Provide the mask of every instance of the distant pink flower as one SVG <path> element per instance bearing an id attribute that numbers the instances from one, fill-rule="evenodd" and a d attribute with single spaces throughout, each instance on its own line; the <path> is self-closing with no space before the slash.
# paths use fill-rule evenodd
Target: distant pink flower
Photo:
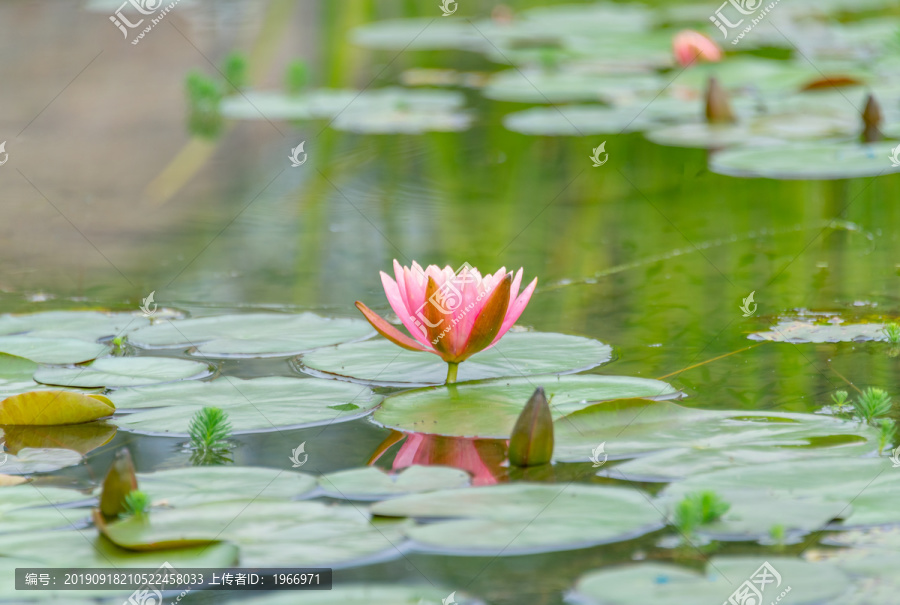
<path id="1" fill-rule="evenodd" d="M 675 57 L 679 64 L 686 67 L 697 61 L 719 62 L 723 56 L 722 51 L 716 42 L 698 32 L 691 30 L 683 30 L 676 35 L 673 40 L 673 49 Z"/>
<path id="2" fill-rule="evenodd" d="M 456 274 L 448 265 L 442 269 L 433 264 L 424 269 L 414 261 L 411 268 L 401 266 L 394 260 L 395 280 L 381 271 L 382 283 L 390 305 L 413 338 L 406 335 L 375 313 L 361 302 L 357 301 L 356 306 L 379 333 L 399 346 L 411 350 L 435 353 L 449 364 L 447 382 L 455 382 L 457 365 L 472 355 L 495 345 L 517 320 L 527 305 L 536 286 L 536 278 L 519 294 L 523 272 L 521 267 L 515 275 L 504 268 L 482 277 L 478 270 L 467 265 Z"/>

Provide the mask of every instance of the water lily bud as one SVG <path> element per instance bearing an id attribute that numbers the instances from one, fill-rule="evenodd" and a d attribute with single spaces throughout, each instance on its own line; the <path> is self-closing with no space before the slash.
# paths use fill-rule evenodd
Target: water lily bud
<path id="1" fill-rule="evenodd" d="M 106 518 L 114 518 L 126 510 L 125 502 L 128 494 L 137 489 L 138 485 L 130 452 L 125 447 L 117 452 L 114 460 L 103 482 L 100 498 L 100 511 Z"/>
<path id="2" fill-rule="evenodd" d="M 869 94 L 865 107 L 862 113 L 863 126 L 862 141 L 866 143 L 870 143 L 879 141 L 883 139 L 883 135 L 880 129 L 883 119 L 883 115 L 879 104 L 876 100 L 873 95 Z"/>
<path id="3" fill-rule="evenodd" d="M 538 387 L 525 406 L 517 420 L 511 436 L 509 448 L 509 460 L 512 465 L 521 467 L 541 465 L 549 463 L 552 457 L 554 442 L 553 421 L 548 402 L 542 387 Z"/>
<path id="4" fill-rule="evenodd" d="M 734 123 L 736 119 L 732 111 L 727 93 L 715 77 L 710 77 L 708 84 L 706 95 L 706 104 L 705 115 L 709 123 Z"/>

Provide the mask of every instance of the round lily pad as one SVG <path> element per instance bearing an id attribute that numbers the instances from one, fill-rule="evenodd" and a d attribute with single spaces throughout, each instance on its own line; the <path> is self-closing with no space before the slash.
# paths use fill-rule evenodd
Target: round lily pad
<path id="1" fill-rule="evenodd" d="M 459 365 L 458 381 L 466 381 L 505 376 L 516 376 L 551 373 L 567 373 L 593 368 L 612 359 L 612 349 L 607 345 L 591 339 L 563 334 L 528 332 L 507 333 L 493 348 L 477 354 Z M 299 360 L 301 370 L 325 374 L 331 377 L 377 384 L 401 386 L 439 384 L 445 381 L 448 366 L 435 354 L 401 349 L 384 339 L 379 339 L 342 345 L 305 354 Z"/>
<path id="2" fill-rule="evenodd" d="M 851 324 L 837 323 L 816 323 L 812 321 L 793 320 L 787 319 L 781 321 L 768 331 L 749 334 L 748 339 L 760 341 L 787 342 L 796 344 L 807 343 L 885 341 L 887 337 L 884 331 L 885 325 L 880 323 Z"/>
<path id="3" fill-rule="evenodd" d="M 0 398 L 19 393 L 40 387 L 33 381 L 32 376 L 38 367 L 36 363 L 24 358 L 4 354 L 0 354 Z"/>
<path id="4" fill-rule="evenodd" d="M 531 135 L 568 136 L 582 136 L 596 134 L 613 134 L 644 130 L 652 124 L 648 116 L 644 116 L 640 107 L 632 106 L 620 108 L 612 108 L 596 105 L 572 105 L 548 108 L 540 107 L 510 114 L 504 117 L 503 123 L 508 130 Z"/>
<path id="5" fill-rule="evenodd" d="M 550 399 L 550 409 L 558 427 L 566 423 L 557 421 L 567 415 L 601 401 L 637 397 L 671 397 L 679 394 L 671 385 L 657 380 L 618 376 L 585 375 L 581 376 L 537 376 L 529 378 L 502 379 L 413 390 L 388 397 L 374 416 L 374 420 L 386 426 L 405 431 L 469 437 L 508 438 L 519 415 L 536 388 L 542 386 Z"/>
<path id="6" fill-rule="evenodd" d="M 646 74 L 614 75 L 582 73 L 575 71 L 562 71 L 552 72 L 536 70 L 515 70 L 502 71 L 494 76 L 482 91 L 487 98 L 498 100 L 531 103 L 602 102 L 622 104 L 646 94 L 660 91 L 665 85 L 664 81 L 654 74 Z"/>
<path id="7" fill-rule="evenodd" d="M 799 605 L 810 605 L 831 602 L 847 590 L 851 583 L 847 575 L 832 565 L 807 562 L 791 558 L 759 555 L 754 557 L 715 557 L 709 560 L 705 573 L 674 566 L 655 563 L 644 563 L 591 572 L 581 577 L 577 582 L 572 597 L 575 602 L 587 605 L 632 605 L 636 603 L 659 605 L 695 605 L 699 603 L 738 603 L 747 605 L 773 602 L 790 587 L 782 600 Z M 729 600 L 734 593 L 742 595 Z M 758 600 L 761 591 L 763 601 Z"/>
<path id="8" fill-rule="evenodd" d="M 226 315 L 164 322 L 137 331 L 129 337 L 131 343 L 144 348 L 168 348 L 193 347 L 195 354 L 224 358 L 288 356 L 320 347 L 363 338 L 373 332 L 366 321 L 351 319 L 328 319 L 311 313 L 293 314 L 255 313 L 250 314 Z"/>
<path id="9" fill-rule="evenodd" d="M 317 502 L 282 502 L 256 500 L 249 502 L 243 501 L 214 503 L 168 509 L 153 509 L 143 520 L 132 517 L 106 524 L 104 534 L 119 545 L 135 550 L 155 550 L 163 547 L 231 540 L 240 547 L 240 563 L 245 566 L 323 566 L 333 567 L 376 557 L 396 557 L 401 555 L 397 547 L 402 541 L 401 522 L 373 523 L 365 511 L 352 506 L 332 506 Z"/>
<path id="10" fill-rule="evenodd" d="M 890 160 L 895 143 L 887 142 L 870 144 L 850 143 L 810 143 L 725 150 L 715 155 L 710 161 L 710 167 L 713 172 L 730 176 L 753 178 L 767 178 L 783 180 L 819 180 L 844 179 L 877 176 L 900 172 L 900 166 L 893 167 Z"/>
<path id="11" fill-rule="evenodd" d="M 327 591 L 285 591 L 267 596 L 246 599 L 242 601 L 252 605 L 453 605 L 483 605 L 483 602 L 467 596 L 461 592 L 450 589 L 442 589 L 427 585 L 418 585 L 340 584 Z"/>
<path id="12" fill-rule="evenodd" d="M 139 489 L 147 494 L 155 506 L 180 507 L 227 501 L 273 500 L 287 501 L 312 491 L 316 486 L 316 480 L 312 476 L 292 470 L 259 467 L 207 466 L 164 470 L 137 474 Z"/>
<path id="13" fill-rule="evenodd" d="M 38 363 L 51 364 L 73 364 L 89 361 L 108 353 L 110 349 L 107 345 L 96 343 L 74 338 L 57 338 L 26 336 L 2 336 L 0 340 L 0 352 L 29 359 Z"/>
<path id="14" fill-rule="evenodd" d="M 454 132 L 467 130 L 472 122 L 473 117 L 465 112 L 445 110 L 426 110 L 395 109 L 375 112 L 371 111 L 349 111 L 339 114 L 329 126 L 337 130 L 368 134 L 417 134 L 427 132 Z"/>
<path id="15" fill-rule="evenodd" d="M 376 467 L 371 466 L 341 471 L 320 476 L 319 483 L 326 496 L 356 500 L 376 500 L 404 494 L 433 491 L 441 489 L 465 487 L 471 481 L 468 473 L 455 468 L 443 466 L 428 466 L 414 465 L 395 473 L 388 473 Z"/>
<path id="16" fill-rule="evenodd" d="M 289 426 L 296 427 L 321 425 L 353 419 L 367 413 L 381 401 L 381 397 L 366 387 L 335 381 L 312 378 L 269 377 L 244 380 L 226 376 L 210 382 L 191 381 L 116 391 L 112 396 L 117 405 L 124 409 L 160 408 L 119 416 L 113 421 L 122 429 L 145 433 L 173 435 L 187 435 L 191 417 L 204 406 L 218 407 L 227 412 L 233 430 L 237 433 L 262 431 Z"/>
<path id="17" fill-rule="evenodd" d="M 18 475 L 49 472 L 80 464 L 83 459 L 82 455 L 72 450 L 56 448 L 23 448 L 15 455 L 6 452 L 0 453 L 0 461 L 7 459 L 0 465 L 0 469 L 4 474 Z"/>
<path id="18" fill-rule="evenodd" d="M 88 499 L 85 495 L 73 490 L 36 485 L 32 483 L 24 483 L 11 486 L 0 487 L 0 515 L 17 510 L 54 505 L 68 504 Z"/>
<path id="19" fill-rule="evenodd" d="M 31 314 L 0 316 L 0 335 L 19 335 L 23 334 L 51 338 L 75 338 L 92 342 L 102 338 L 115 336 L 150 324 L 150 320 L 138 314 L 128 313 L 105 313 L 93 311 L 51 311 Z"/>
<path id="20" fill-rule="evenodd" d="M 645 495 L 634 489 L 605 487 L 576 484 L 558 485 L 518 483 L 457 490 L 449 490 L 405 496 L 372 505 L 372 512 L 379 515 L 411 517 L 428 521 L 408 528 L 405 533 L 422 547 L 436 551 L 494 556 L 557 551 L 629 539 L 659 528 L 663 525 L 661 515 Z"/>
<path id="21" fill-rule="evenodd" d="M 90 518 L 90 511 L 86 508 L 58 508 L 46 506 L 44 507 L 13 511 L 8 513 L 0 514 L 0 534 L 24 532 L 30 533 L 47 530 L 56 530 L 86 525 Z"/>
<path id="22" fill-rule="evenodd" d="M 43 384 L 85 388 L 138 386 L 159 383 L 202 378 L 211 374 L 210 367 L 204 363 L 172 358 L 154 357 L 106 357 L 85 366 L 58 368 L 42 368 L 35 372 L 34 380 Z"/>

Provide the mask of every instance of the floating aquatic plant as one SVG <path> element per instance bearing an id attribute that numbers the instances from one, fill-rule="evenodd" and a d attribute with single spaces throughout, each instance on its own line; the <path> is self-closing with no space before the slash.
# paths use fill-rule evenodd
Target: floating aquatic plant
<path id="1" fill-rule="evenodd" d="M 381 272 L 382 283 L 390 305 L 412 337 L 407 336 L 359 301 L 355 304 L 373 327 L 383 336 L 398 346 L 409 350 L 430 352 L 438 355 L 448 364 L 447 383 L 455 383 L 459 364 L 480 351 L 492 348 L 512 326 L 527 306 L 537 282 L 536 277 L 519 296 L 523 272 L 522 268 L 514 275 L 503 268 L 493 274 L 482 276 L 478 270 L 466 264 L 456 273 L 448 265 L 442 269 L 434 264 L 424 269 L 414 261 L 411 268 L 402 266 L 394 259 L 395 281 L 385 273 Z"/>
<path id="2" fill-rule="evenodd" d="M 682 533 L 688 536 L 692 534 L 694 530 L 700 526 L 712 523 L 720 519 L 730 508 L 730 504 L 726 502 L 717 494 L 713 491 L 690 492 L 676 505 L 673 523 Z"/>
<path id="3" fill-rule="evenodd" d="M 215 138 L 221 132 L 224 122 L 220 107 L 223 96 L 220 84 L 213 79 L 201 73 L 194 71 L 187 75 L 185 85 L 189 104 L 188 113 L 188 131 L 194 135 L 209 138 Z"/>
<path id="4" fill-rule="evenodd" d="M 119 515 L 123 517 L 130 517 L 143 518 L 148 514 L 150 507 L 150 498 L 145 492 L 138 490 L 133 490 L 125 496 L 124 503 L 124 509 Z"/>
<path id="5" fill-rule="evenodd" d="M 112 345 L 111 354 L 115 356 L 121 356 L 125 355 L 127 344 L 127 336 L 117 336 L 110 341 Z"/>
<path id="6" fill-rule="evenodd" d="M 225 80 L 235 91 L 245 88 L 248 83 L 248 65 L 246 57 L 240 53 L 236 52 L 231 52 L 225 59 L 223 64 L 222 73 Z"/>
<path id="7" fill-rule="evenodd" d="M 878 451 L 880 455 L 885 448 L 894 443 L 896 432 L 896 424 L 894 420 L 890 419 L 881 419 L 876 422 L 876 425 L 879 431 L 878 438 Z"/>
<path id="8" fill-rule="evenodd" d="M 886 337 L 888 343 L 895 345 L 900 345 L 900 324 L 892 323 L 894 322 L 884 325 L 883 331 Z"/>
<path id="9" fill-rule="evenodd" d="M 309 70 L 307 64 L 301 60 L 294 60 L 289 63 L 286 69 L 285 76 L 285 88 L 289 95 L 298 95 L 306 88 L 309 82 Z"/>
<path id="10" fill-rule="evenodd" d="M 190 442 L 189 447 L 192 452 L 191 460 L 194 465 L 209 465 L 220 464 L 233 461 L 230 457 L 232 446 L 229 440 L 232 433 L 232 428 L 226 412 L 219 408 L 213 407 L 204 407 L 192 417 L 189 427 Z"/>
<path id="11" fill-rule="evenodd" d="M 856 415 L 862 422 L 871 423 L 874 419 L 887 414 L 891 411 L 892 405 L 891 398 L 885 390 L 877 388 L 867 388 L 859 397 L 854 400 L 852 404 Z"/>

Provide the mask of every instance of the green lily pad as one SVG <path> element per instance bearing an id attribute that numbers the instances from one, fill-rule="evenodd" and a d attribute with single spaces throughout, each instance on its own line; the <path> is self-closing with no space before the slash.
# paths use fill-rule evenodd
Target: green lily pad
<path id="1" fill-rule="evenodd" d="M 516 420 L 537 386 L 543 386 L 550 400 L 550 407 L 558 430 L 564 423 L 558 419 L 601 401 L 638 397 L 672 397 L 679 393 L 667 383 L 650 379 L 616 376 L 587 375 L 583 376 L 542 376 L 494 380 L 413 390 L 387 397 L 373 419 L 383 425 L 405 431 L 466 437 L 509 438 Z"/>
<path id="2" fill-rule="evenodd" d="M 778 499 L 837 504 L 841 508 L 845 526 L 875 525 L 900 522 L 900 512 L 893 504 L 900 496 L 900 487 L 888 458 L 850 458 L 829 456 L 825 458 L 792 460 L 724 469 L 692 476 L 683 481 L 669 485 L 659 496 L 674 501 L 691 491 L 714 490 L 730 501 L 753 502 L 761 506 L 765 501 Z M 773 504 L 771 525 L 777 523 L 778 506 Z"/>
<path id="3" fill-rule="evenodd" d="M 73 364 L 89 361 L 108 353 L 110 348 L 106 345 L 73 338 L 55 338 L 24 336 L 5 336 L 0 338 L 0 352 L 25 358 L 39 363 L 50 364 Z"/>
<path id="4" fill-rule="evenodd" d="M 0 466 L 0 470 L 5 474 L 18 475 L 49 472 L 80 464 L 83 459 L 82 455 L 75 451 L 57 448 L 23 448 L 15 455 L 7 453 L 0 453 L 0 461 L 5 460 Z"/>
<path id="5" fill-rule="evenodd" d="M 390 19 L 378 21 L 354 28 L 350 33 L 352 43 L 368 48 L 392 50 L 445 50 L 449 49 L 472 50 L 478 51 L 487 45 L 485 37 L 465 19 L 450 17 L 438 19 L 428 17 L 424 18 Z"/>
<path id="6" fill-rule="evenodd" d="M 459 365 L 458 381 L 468 381 L 494 377 L 573 372 L 592 368 L 607 362 L 612 358 L 612 348 L 592 339 L 562 334 L 529 332 L 516 332 L 507 334 L 492 348 L 475 355 Z M 401 386 L 439 384 L 445 381 L 447 370 L 446 363 L 432 353 L 402 350 L 383 338 L 364 342 L 347 344 L 302 355 L 299 360 L 300 370 L 326 374 L 331 377 L 369 383 Z"/>
<path id="7" fill-rule="evenodd" d="M 191 381 L 131 389 L 118 390 L 113 396 L 119 407 L 126 409 L 160 408 L 119 416 L 113 422 L 123 429 L 140 432 L 173 435 L 186 435 L 191 417 L 204 406 L 218 407 L 227 411 L 234 433 L 253 432 L 288 426 L 313 426 L 354 419 L 367 413 L 381 402 L 381 397 L 368 388 L 341 382 L 313 378 L 267 377 L 246 380 L 228 377 L 208 382 Z"/>
<path id="8" fill-rule="evenodd" d="M 829 602 L 846 591 L 851 583 L 847 575 L 832 565 L 811 563 L 796 559 L 761 555 L 757 557 L 715 557 L 710 559 L 705 574 L 676 566 L 654 563 L 644 563 L 591 572 L 582 576 L 576 583 L 572 597 L 576 602 L 588 605 L 632 605 L 636 603 L 659 605 L 696 605 L 700 603 L 729 603 L 755 604 L 773 602 L 790 586 L 790 591 L 782 600 L 799 605 L 810 605 Z M 765 570 L 767 583 L 763 584 L 762 601 L 756 599 L 752 590 L 736 600 L 729 602 L 729 597 L 747 583 L 759 590 L 759 582 L 751 582 L 765 562 L 775 571 Z"/>
<path id="9" fill-rule="evenodd" d="M 582 136 L 596 134 L 613 134 L 638 131 L 648 128 L 653 122 L 647 117 L 642 115 L 639 107 L 612 108 L 596 105 L 573 105 L 548 108 L 540 107 L 510 114 L 504 117 L 503 124 L 509 130 L 529 135 L 572 136 Z"/>
<path id="10" fill-rule="evenodd" d="M 417 134 L 427 132 L 454 132 L 468 130 L 474 118 L 469 114 L 460 111 L 442 110 L 411 110 L 406 108 L 380 111 L 349 111 L 339 114 L 329 125 L 336 130 L 367 134 Z"/>
<path id="11" fill-rule="evenodd" d="M 781 321 L 768 331 L 749 334 L 748 339 L 759 341 L 786 342 L 798 344 L 805 343 L 822 343 L 880 341 L 887 341 L 884 331 L 885 325 L 880 323 L 851 324 L 817 323 L 812 321 L 794 320 L 785 319 Z"/>
<path id="12" fill-rule="evenodd" d="M 554 72 L 526 69 L 519 69 L 500 72 L 494 76 L 483 90 L 484 95 L 489 99 L 529 103 L 602 102 L 613 104 L 623 104 L 640 96 L 661 91 L 666 83 L 656 74 L 645 74 L 613 75 L 582 73 L 573 70 Z"/>
<path id="13" fill-rule="evenodd" d="M 653 481 L 670 481 L 686 477 L 703 468 L 709 470 L 725 466 L 801 457 L 807 454 L 826 456 L 832 451 L 837 455 L 861 455 L 875 451 L 876 431 L 865 425 L 824 415 L 708 410 L 687 408 L 670 401 L 653 401 L 629 399 L 608 402 L 579 411 L 556 423 L 554 460 L 571 462 L 588 462 L 595 447 L 604 442 L 604 453 L 611 459 L 640 457 L 603 471 L 613 476 L 626 475 L 630 480 Z"/>
<path id="14" fill-rule="evenodd" d="M 57 338 L 74 338 L 94 342 L 101 338 L 112 337 L 148 325 L 150 321 L 138 314 L 126 313 L 106 313 L 94 311 L 52 311 L 21 315 L 0 315 L 0 335 L 18 335 L 27 334 L 34 337 Z"/>
<path id="15" fill-rule="evenodd" d="M 895 143 L 885 142 L 864 145 L 857 143 L 833 143 L 827 144 L 810 142 L 779 146 L 724 150 L 710 159 L 710 169 L 714 172 L 730 176 L 753 178 L 767 178 L 783 180 L 823 180 L 857 178 L 877 176 L 900 172 L 900 166 L 893 167 L 889 158 Z"/>
<path id="16" fill-rule="evenodd" d="M 405 110 L 419 114 L 431 112 L 447 112 L 462 107 L 465 103 L 465 97 L 457 91 L 409 89 L 394 87 L 365 90 L 320 89 L 294 96 L 279 91 L 246 91 L 240 95 L 228 97 L 222 101 L 222 113 L 226 118 L 256 120 L 294 120 L 331 119 L 346 113 L 382 115 L 401 110 Z"/>
<path id="17" fill-rule="evenodd" d="M 0 514 L 0 534 L 6 534 L 24 532 L 30 533 L 48 530 L 57 530 L 87 525 L 90 518 L 90 510 L 86 508 L 57 508 L 49 506 L 44 507 L 13 511 L 8 513 Z"/>
<path id="18" fill-rule="evenodd" d="M 518 483 L 457 490 L 449 490 L 405 496 L 372 505 L 372 512 L 378 515 L 412 517 L 429 521 L 408 528 L 406 532 L 417 544 L 436 551 L 494 556 L 557 551 L 625 540 L 662 527 L 661 515 L 645 495 L 632 488 L 616 488 L 574 484 L 560 485 Z"/>
<path id="19" fill-rule="evenodd" d="M 317 502 L 281 502 L 257 500 L 249 502 L 243 501 L 214 503 L 163 510 L 154 509 L 143 519 L 132 517 L 106 524 L 105 535 L 119 545 L 136 550 L 154 550 L 165 546 L 216 541 L 232 541 L 240 547 L 240 563 L 245 566 L 307 566 L 334 567 L 378 556 L 392 557 L 401 556 L 397 546 L 402 540 L 401 528 L 404 522 L 373 523 L 365 511 L 352 506 L 332 506 Z"/>
<path id="20" fill-rule="evenodd" d="M 370 466 L 327 474 L 320 477 L 319 484 L 326 496 L 356 500 L 377 500 L 399 495 L 463 487 L 471 483 L 468 473 L 455 468 L 443 466 L 428 466 L 414 465 L 395 473 L 388 473 L 379 468 Z"/>
<path id="21" fill-rule="evenodd" d="M 158 383 L 203 378 L 211 373 L 208 364 L 180 359 L 157 357 L 109 357 L 100 359 L 88 365 L 64 368 L 42 368 L 35 372 L 34 380 L 43 384 L 85 388 L 139 386 Z"/>
<path id="22" fill-rule="evenodd" d="M 441 605 L 445 604 L 470 605 L 483 605 L 482 601 L 476 600 L 452 589 L 442 589 L 426 585 L 416 585 L 342 584 L 334 586 L 330 591 L 285 591 L 267 596 L 246 599 L 242 601 L 252 605 Z M 452 600 L 445 600 L 452 595 Z"/>
<path id="23" fill-rule="evenodd" d="M 261 467 L 210 466 L 174 469 L 137 474 L 139 489 L 147 494 L 154 505 L 182 508 L 195 505 L 231 501 L 270 500 L 286 501 L 309 492 L 316 488 L 316 480 L 312 476 L 294 471 Z M 95 491 L 99 496 L 99 488 Z"/>
<path id="24" fill-rule="evenodd" d="M 194 354 L 224 358 L 288 356 L 321 347 L 359 339 L 373 333 L 366 321 L 351 319 L 329 319 L 310 313 L 294 314 L 254 313 L 208 317 L 161 323 L 137 331 L 129 337 L 131 343 L 144 348 L 167 348 L 190 347 L 195 348 Z"/>
<path id="25" fill-rule="evenodd" d="M 85 500 L 89 497 L 73 490 L 39 485 L 30 482 L 11 486 L 0 487 L 0 515 L 17 510 L 54 505 L 69 504 Z"/>
<path id="26" fill-rule="evenodd" d="M 33 381 L 32 376 L 39 366 L 30 360 L 5 354 L 0 354 L 0 397 L 4 397 L 40 387 Z"/>

